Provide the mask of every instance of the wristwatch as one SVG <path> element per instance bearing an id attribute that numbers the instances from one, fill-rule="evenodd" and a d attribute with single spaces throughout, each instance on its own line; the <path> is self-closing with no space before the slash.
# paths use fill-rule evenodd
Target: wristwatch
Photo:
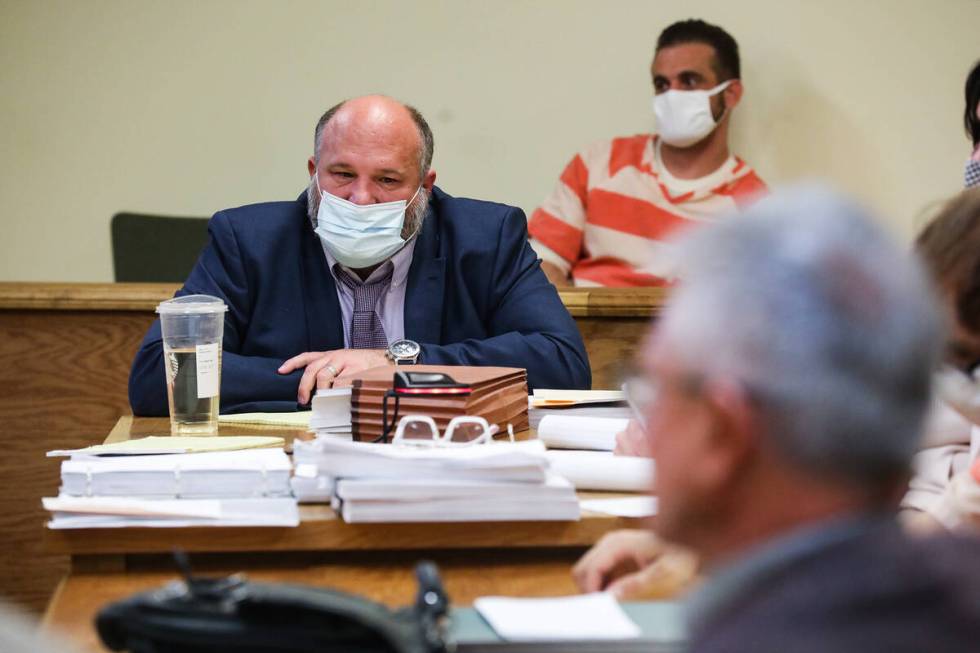
<path id="1" fill-rule="evenodd" d="M 421 351 L 420 345 L 412 340 L 404 339 L 393 341 L 386 350 L 386 357 L 396 365 L 405 364 L 416 364 L 419 358 Z"/>

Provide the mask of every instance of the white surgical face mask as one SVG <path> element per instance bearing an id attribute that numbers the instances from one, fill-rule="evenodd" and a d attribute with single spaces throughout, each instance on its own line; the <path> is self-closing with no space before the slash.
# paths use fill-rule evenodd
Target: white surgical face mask
<path id="1" fill-rule="evenodd" d="M 352 269 L 364 269 L 385 261 L 399 251 L 408 242 L 401 237 L 407 207 L 419 194 L 421 185 L 408 203 L 404 200 L 366 205 L 357 205 L 320 189 L 317 174 L 313 174 L 320 196 L 320 200 L 315 231 L 331 255 L 341 264 Z"/>
<path id="2" fill-rule="evenodd" d="M 714 119 L 711 108 L 710 98 L 726 89 L 733 80 L 728 80 L 709 90 L 668 90 L 653 97 L 653 108 L 658 133 L 663 142 L 676 147 L 688 147 L 700 141 L 710 134 L 718 124 Z"/>

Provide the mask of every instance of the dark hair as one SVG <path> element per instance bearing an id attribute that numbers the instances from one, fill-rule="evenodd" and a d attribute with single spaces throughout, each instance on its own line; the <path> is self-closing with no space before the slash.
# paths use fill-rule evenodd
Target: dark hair
<path id="1" fill-rule="evenodd" d="M 420 175 L 424 176 L 431 166 L 434 150 L 434 139 L 432 131 L 421 113 L 412 106 L 403 104 L 411 116 L 419 132 L 421 146 L 419 155 Z M 336 113 L 348 100 L 344 100 L 328 109 L 321 117 L 317 123 L 314 135 L 314 160 L 318 163 L 320 154 L 319 150 L 321 136 L 324 128 Z"/>
<path id="2" fill-rule="evenodd" d="M 915 248 L 929 271 L 940 292 L 947 294 L 953 305 L 955 317 L 961 325 L 972 332 L 980 334 L 980 187 L 964 190 L 949 201 L 940 212 L 921 232 L 916 239 Z"/>
<path id="3" fill-rule="evenodd" d="M 971 138 L 975 147 L 980 143 L 980 121 L 977 117 L 977 108 L 980 103 L 980 61 L 978 61 L 971 70 L 966 80 L 965 87 L 965 99 L 966 103 L 964 115 L 964 125 L 967 133 Z"/>
<path id="4" fill-rule="evenodd" d="M 737 43 L 733 37 L 722 28 L 699 19 L 688 19 L 673 23 L 661 32 L 658 38 L 655 53 L 667 47 L 688 43 L 702 43 L 710 46 L 716 51 L 712 66 L 720 82 L 740 78 L 740 61 Z"/>

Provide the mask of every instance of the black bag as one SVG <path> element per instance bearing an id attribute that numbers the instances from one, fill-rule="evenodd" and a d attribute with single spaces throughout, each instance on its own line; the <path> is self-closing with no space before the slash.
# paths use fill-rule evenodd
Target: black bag
<path id="1" fill-rule="evenodd" d="M 419 589 L 415 605 L 394 611 L 381 604 L 344 592 L 305 586 L 248 582 L 241 574 L 221 579 L 194 578 L 186 570 L 184 580 L 171 583 L 158 590 L 139 594 L 105 607 L 97 615 L 96 626 L 103 643 L 112 650 L 136 653 L 260 652 L 279 653 L 361 652 L 368 653 L 439 653 L 452 649 L 446 640 L 449 604 L 434 564 L 423 562 L 416 567 Z"/>

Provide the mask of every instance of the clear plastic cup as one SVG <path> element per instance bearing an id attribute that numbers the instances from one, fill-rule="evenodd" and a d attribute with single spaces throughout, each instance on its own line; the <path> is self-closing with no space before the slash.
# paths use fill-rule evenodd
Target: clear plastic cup
<path id="1" fill-rule="evenodd" d="M 164 364 L 167 386 L 172 435 L 192 435 L 217 434 L 220 392 L 223 320 L 227 307 L 221 299 L 206 295 L 188 295 L 165 301 L 158 305 L 156 311 L 160 316 L 163 344 Z"/>

